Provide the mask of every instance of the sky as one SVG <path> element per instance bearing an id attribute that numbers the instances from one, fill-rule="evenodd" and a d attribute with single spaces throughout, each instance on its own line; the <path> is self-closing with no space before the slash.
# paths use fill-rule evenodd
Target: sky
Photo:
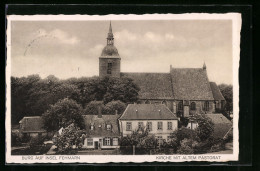
<path id="1" fill-rule="evenodd" d="M 204 62 L 206 63 L 209 80 L 218 83 L 232 84 L 232 20 L 127 20 L 112 20 L 112 27 L 115 39 L 114 44 L 118 50 L 121 60 L 121 72 L 169 72 L 171 64 L 173 68 L 202 68 Z M 12 21 L 11 26 L 11 75 L 17 77 L 39 74 L 43 79 L 49 75 L 53 75 L 61 79 L 65 79 L 73 77 L 88 77 L 98 75 L 99 69 L 99 58 L 103 49 L 106 44 L 106 39 L 109 27 L 109 20 L 103 21 L 94 21 Z"/>

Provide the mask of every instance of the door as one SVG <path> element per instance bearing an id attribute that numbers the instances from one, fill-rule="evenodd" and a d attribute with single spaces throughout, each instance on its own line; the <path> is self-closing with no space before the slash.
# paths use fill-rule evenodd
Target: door
<path id="1" fill-rule="evenodd" d="M 97 149 L 98 149 L 98 141 L 95 141 L 94 144 L 94 148 Z"/>

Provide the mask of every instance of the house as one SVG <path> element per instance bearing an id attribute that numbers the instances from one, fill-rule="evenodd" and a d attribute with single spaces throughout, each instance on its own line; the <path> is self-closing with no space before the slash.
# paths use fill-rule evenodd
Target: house
<path id="1" fill-rule="evenodd" d="M 178 118 L 163 104 L 129 104 L 126 109 L 122 115 L 118 120 L 119 120 L 120 132 L 122 136 L 126 136 L 131 135 L 133 131 L 137 131 L 144 128 L 148 130 L 150 135 L 151 134 L 152 134 L 161 142 L 170 138 L 170 134 L 178 128 Z"/>
<path id="2" fill-rule="evenodd" d="M 196 113 L 214 113 L 224 108 L 225 100 L 215 82 L 210 82 L 207 73 L 207 68 L 205 63 L 201 68 L 174 68 L 170 64 L 170 71 L 166 73 L 141 73 L 137 72 L 131 73 L 125 72 L 121 72 L 121 57 L 117 49 L 114 44 L 114 38 L 111 23 L 110 24 L 109 31 L 107 37 L 107 45 L 103 49 L 100 57 L 99 58 L 99 76 L 102 77 L 106 76 L 115 77 L 127 77 L 132 78 L 135 83 L 140 87 L 139 96 L 139 103 L 144 104 L 165 104 L 172 112 L 180 117 L 187 117 Z"/>
<path id="3" fill-rule="evenodd" d="M 85 123 L 86 129 L 86 139 L 85 137 L 83 148 L 92 149 L 112 149 L 119 148 L 119 140 L 120 136 L 119 129 L 118 121 L 119 115 L 103 115 L 100 114 L 96 115 L 83 115 Z"/>
<path id="4" fill-rule="evenodd" d="M 214 125 L 214 131 L 213 136 L 216 138 L 223 138 L 228 132 L 229 134 L 231 129 L 232 131 L 232 122 L 228 119 L 222 114 L 205 114 L 206 117 L 210 118 Z M 198 125 L 196 121 L 194 120 L 190 120 L 187 126 L 187 128 L 194 129 L 196 129 Z"/>
<path id="5" fill-rule="evenodd" d="M 42 136 L 46 136 L 47 134 L 46 130 L 43 127 L 43 121 L 41 116 L 29 116 L 27 117 L 22 117 L 24 118 L 19 121 L 20 126 L 19 131 L 20 136 L 28 136 L 33 137 Z"/>

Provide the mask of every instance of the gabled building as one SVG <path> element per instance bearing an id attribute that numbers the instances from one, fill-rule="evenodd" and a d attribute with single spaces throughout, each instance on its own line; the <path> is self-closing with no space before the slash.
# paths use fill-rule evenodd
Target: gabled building
<path id="1" fill-rule="evenodd" d="M 119 148 L 119 140 L 120 136 L 119 129 L 118 121 L 119 115 L 104 115 L 98 114 L 100 115 L 83 115 L 85 123 L 86 129 L 86 140 L 85 138 L 83 147 L 89 149 L 110 149 Z"/>
<path id="2" fill-rule="evenodd" d="M 135 83 L 140 87 L 139 98 L 140 99 L 139 103 L 144 104 L 165 104 L 172 112 L 178 116 L 188 117 L 193 114 L 198 113 L 213 113 L 224 108 L 225 100 L 222 95 L 217 86 L 215 82 L 209 82 L 207 74 L 207 68 L 205 63 L 201 68 L 173 68 L 170 65 L 170 71 L 167 73 L 129 73 L 121 72 L 120 65 L 121 67 L 121 58 L 117 49 L 114 44 L 114 38 L 111 23 L 110 24 L 109 30 L 107 38 L 107 44 L 102 51 L 101 55 L 99 58 L 99 76 L 102 77 L 106 76 L 115 77 L 128 77 L 132 78 Z"/>
<path id="3" fill-rule="evenodd" d="M 178 128 L 178 118 L 163 104 L 129 104 L 126 109 L 122 115 L 118 120 L 119 120 L 120 132 L 122 136 L 126 136 L 130 135 L 135 131 L 139 131 L 139 129 L 147 129 L 149 132 L 149 134 L 153 134 L 157 139 L 162 140 L 166 140 L 170 138 L 170 134 Z"/>
<path id="4" fill-rule="evenodd" d="M 19 121 L 20 127 L 19 132 L 20 136 L 29 136 L 33 137 L 40 136 L 46 136 L 47 134 L 46 130 L 43 127 L 43 121 L 41 116 L 30 116 L 26 117 L 23 117 L 23 119 Z"/>

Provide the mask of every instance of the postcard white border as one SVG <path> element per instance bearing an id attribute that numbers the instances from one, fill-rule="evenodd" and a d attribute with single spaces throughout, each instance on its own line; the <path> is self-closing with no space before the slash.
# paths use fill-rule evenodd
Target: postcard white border
<path id="1" fill-rule="evenodd" d="M 106 163 L 111 162 L 118 163 L 135 162 L 133 163 L 152 162 L 173 162 L 196 161 L 221 162 L 232 161 L 237 161 L 239 153 L 239 136 L 238 132 L 239 108 L 239 88 L 238 75 L 240 55 L 240 34 L 242 21 L 241 18 L 241 14 L 237 13 L 216 14 L 200 13 L 190 13 L 188 14 L 152 14 L 136 15 L 132 14 L 126 15 L 106 15 L 102 16 L 98 15 L 35 15 L 31 16 L 27 15 L 22 16 L 18 15 L 11 15 L 7 16 L 7 40 L 6 44 L 7 48 L 6 75 L 6 119 L 5 123 L 6 127 L 6 163 L 79 163 Z M 233 154 L 215 154 L 193 155 L 88 155 L 66 156 L 71 158 L 69 159 L 65 159 L 66 155 L 54 155 L 57 160 L 46 159 L 47 155 L 37 156 L 31 156 L 34 160 L 23 160 L 23 156 L 17 156 L 11 155 L 11 96 L 10 92 L 11 64 L 11 21 L 73 21 L 106 20 L 232 20 L 232 24 L 233 62 L 233 135 L 234 138 L 233 143 Z"/>

